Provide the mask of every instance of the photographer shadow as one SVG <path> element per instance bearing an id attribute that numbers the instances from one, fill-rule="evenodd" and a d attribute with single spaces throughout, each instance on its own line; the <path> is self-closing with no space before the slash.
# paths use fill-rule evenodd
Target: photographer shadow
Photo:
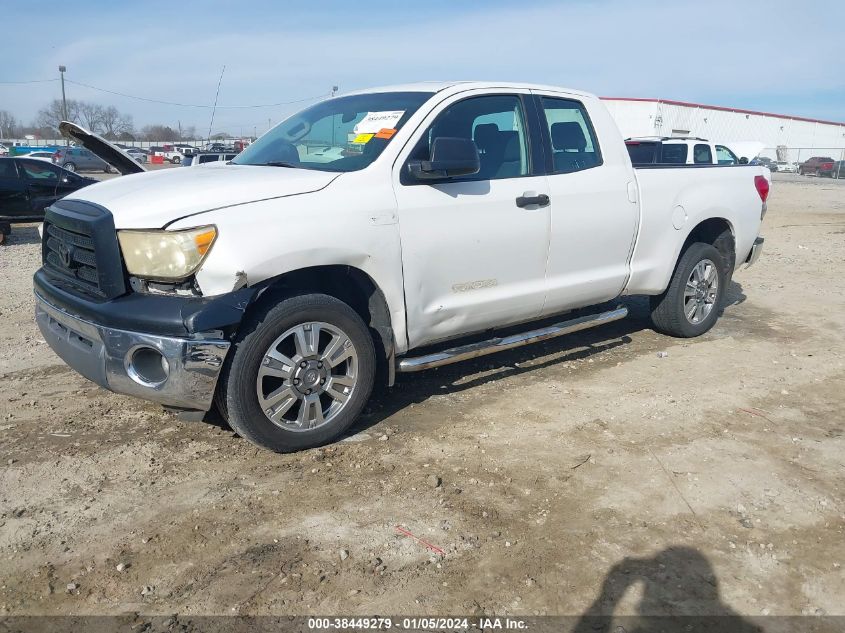
<path id="1" fill-rule="evenodd" d="M 688 547 L 670 547 L 649 558 L 626 558 L 612 567 L 606 576 L 598 596 L 580 618 L 572 633 L 600 633 L 614 631 L 620 626 L 628 633 L 653 633 L 677 630 L 692 633 L 708 632 L 757 633 L 763 630 L 721 601 L 717 578 L 710 562 L 699 550 Z M 642 582 L 642 596 L 635 615 L 613 616 L 627 590 Z"/>

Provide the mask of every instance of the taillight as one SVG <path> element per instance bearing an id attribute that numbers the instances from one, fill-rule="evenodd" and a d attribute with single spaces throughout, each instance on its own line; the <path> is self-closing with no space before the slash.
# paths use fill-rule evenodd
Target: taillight
<path id="1" fill-rule="evenodd" d="M 767 199 L 770 190 L 770 186 L 768 181 L 765 177 L 761 175 L 757 175 L 754 179 L 755 187 L 760 197 L 761 201 L 765 203 Z"/>

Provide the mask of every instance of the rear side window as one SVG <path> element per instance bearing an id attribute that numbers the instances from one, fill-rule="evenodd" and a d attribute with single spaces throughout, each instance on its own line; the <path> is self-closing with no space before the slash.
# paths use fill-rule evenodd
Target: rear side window
<path id="1" fill-rule="evenodd" d="M 686 164 L 688 155 L 688 146 L 685 144 L 663 144 L 661 150 L 661 163 L 668 164 Z"/>
<path id="2" fill-rule="evenodd" d="M 15 167 L 14 161 L 7 159 L 0 159 L 0 179 L 18 179 L 17 171 Z"/>
<path id="3" fill-rule="evenodd" d="M 632 164 L 636 165 L 649 164 L 656 162 L 656 157 L 658 145 L 656 142 L 625 142 Z"/>
<path id="4" fill-rule="evenodd" d="M 713 162 L 710 146 L 706 144 L 696 144 L 693 151 L 694 155 L 694 164 L 712 164 Z"/>
<path id="5" fill-rule="evenodd" d="M 585 108 L 580 102 L 568 99 L 541 97 L 542 106 L 548 128 L 552 149 L 553 173 L 569 173 L 584 170 L 601 165 L 602 161 L 597 142 Z"/>
<path id="6" fill-rule="evenodd" d="M 731 150 L 724 146 L 716 145 L 716 151 L 717 163 L 720 165 L 733 165 L 739 162 L 735 154 Z M 764 164 L 770 164 L 772 161 L 766 160 Z"/>
<path id="7" fill-rule="evenodd" d="M 218 154 L 207 154 L 205 155 L 201 155 L 197 158 L 199 158 L 199 164 L 202 164 L 212 162 L 218 162 Z"/>

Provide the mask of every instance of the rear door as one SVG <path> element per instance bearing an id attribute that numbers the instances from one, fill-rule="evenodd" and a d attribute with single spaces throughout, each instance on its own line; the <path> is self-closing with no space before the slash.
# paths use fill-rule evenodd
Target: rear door
<path id="1" fill-rule="evenodd" d="M 536 90 L 536 102 L 541 118 L 551 203 L 551 224 L 547 276 L 547 297 L 542 313 L 546 315 L 611 299 L 619 295 L 623 288 L 629 272 L 629 258 L 639 219 L 635 177 L 622 145 L 602 148 L 591 118 L 600 119 L 599 129 L 616 130 L 608 112 L 596 107 L 592 113 L 578 97 Z"/>
<path id="2" fill-rule="evenodd" d="M 29 206 L 25 181 L 20 177 L 15 158 L 0 158 L 0 219 L 12 219 L 29 214 Z"/>
<path id="3" fill-rule="evenodd" d="M 416 131 L 394 165 L 394 187 L 398 205 L 409 343 L 413 347 L 463 334 L 532 319 L 539 316 L 544 298 L 544 275 L 548 246 L 549 214 L 547 181 L 542 172 L 542 155 L 529 130 L 530 96 L 528 90 L 475 90 L 453 95 L 436 106 Z M 443 181 L 417 181 L 408 176 L 408 160 L 429 160 L 432 143 L 437 137 L 457 137 L 473 139 L 480 153 L 481 171 L 474 175 Z"/>

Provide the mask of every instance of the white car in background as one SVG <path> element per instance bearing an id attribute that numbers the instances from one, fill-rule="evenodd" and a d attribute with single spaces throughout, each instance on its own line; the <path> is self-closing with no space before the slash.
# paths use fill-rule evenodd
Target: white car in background
<path id="1" fill-rule="evenodd" d="M 8 149 L 5 145 L 1 144 L 0 145 L 0 156 L 8 155 L 9 151 Z"/>
<path id="2" fill-rule="evenodd" d="M 35 151 L 19 156 L 22 158 L 28 158 L 33 159 L 40 160 L 52 163 L 52 160 L 54 153 L 53 151 Z"/>
<path id="3" fill-rule="evenodd" d="M 797 166 L 793 163 L 788 162 L 784 161 L 776 161 L 776 171 L 783 173 L 797 173 Z"/>

